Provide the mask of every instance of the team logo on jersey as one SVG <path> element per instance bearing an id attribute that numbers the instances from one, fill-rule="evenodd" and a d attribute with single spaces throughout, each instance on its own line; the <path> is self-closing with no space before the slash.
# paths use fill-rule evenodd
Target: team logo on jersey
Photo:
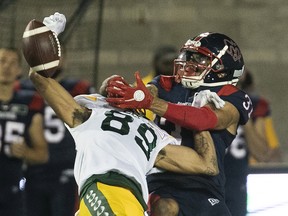
<path id="1" fill-rule="evenodd" d="M 11 111 L 10 110 L 10 105 L 2 104 L 4 105 L 0 105 L 0 118 L 2 119 L 6 119 L 15 120 L 17 117 L 16 113 Z"/>
<path id="2" fill-rule="evenodd" d="M 19 104 L 11 104 L 11 111 L 17 113 L 18 115 L 22 115 L 23 116 L 27 115 L 29 109 L 27 105 Z"/>
<path id="3" fill-rule="evenodd" d="M 208 198 L 208 200 L 212 206 L 213 206 L 219 203 L 220 202 L 219 199 L 212 198 Z"/>
<path id="4" fill-rule="evenodd" d="M 19 104 L 12 104 L 6 105 L 8 104 L 2 104 L 4 105 L 0 105 L 0 110 L 1 116 L 3 112 L 3 114 L 6 118 L 7 119 L 15 119 L 17 114 L 23 116 L 27 115 L 27 114 L 29 110 L 27 105 Z"/>

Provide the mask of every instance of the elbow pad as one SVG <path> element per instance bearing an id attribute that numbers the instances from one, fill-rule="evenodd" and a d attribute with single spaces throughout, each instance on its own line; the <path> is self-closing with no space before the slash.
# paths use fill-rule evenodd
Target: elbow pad
<path id="1" fill-rule="evenodd" d="M 200 131 L 214 129 L 218 121 L 216 114 L 208 107 L 203 106 L 205 107 L 197 108 L 192 106 L 175 104 L 171 103 L 168 103 L 168 107 L 163 117 L 175 124 L 179 125 L 182 127 L 189 129 Z"/>

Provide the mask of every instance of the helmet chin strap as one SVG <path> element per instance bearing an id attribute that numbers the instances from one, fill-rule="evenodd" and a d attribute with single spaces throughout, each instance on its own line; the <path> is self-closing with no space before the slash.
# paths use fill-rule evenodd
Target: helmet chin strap
<path id="1" fill-rule="evenodd" d="M 181 79 L 181 83 L 184 87 L 188 88 L 192 88 L 193 89 L 198 88 L 203 82 L 204 84 L 204 76 L 205 78 L 206 74 L 208 74 L 211 69 L 210 67 L 208 68 L 207 68 L 198 76 L 193 76 L 193 78 L 189 77 L 186 78 L 184 75 Z"/>
<path id="2" fill-rule="evenodd" d="M 201 86 L 201 84 L 202 86 L 204 82 L 203 78 L 202 80 L 194 80 L 182 78 L 181 80 L 181 84 L 186 88 L 196 89 L 197 88 Z"/>

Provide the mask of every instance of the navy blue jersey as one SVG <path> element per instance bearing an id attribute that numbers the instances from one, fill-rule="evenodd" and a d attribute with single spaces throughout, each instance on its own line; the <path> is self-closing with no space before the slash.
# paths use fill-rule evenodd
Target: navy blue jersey
<path id="1" fill-rule="evenodd" d="M 34 115 L 38 113 L 43 113 L 44 103 L 42 99 L 36 92 L 32 91 L 24 90 L 19 91 L 15 91 L 11 100 L 7 102 L 0 101 L 0 177 L 1 190 L 4 187 L 2 183 L 8 181 L 10 185 L 18 185 L 19 181 L 22 176 L 22 160 L 10 156 L 10 147 L 12 143 L 16 141 L 20 138 L 24 138 L 24 139 L 28 146 L 30 142 L 29 131 L 28 131 L 32 121 Z"/>
<path id="2" fill-rule="evenodd" d="M 245 136 L 243 126 L 239 126 L 237 130 L 237 134 L 235 139 L 234 139 L 232 143 L 226 151 L 225 162 L 225 172 L 226 178 L 233 178 L 238 181 L 243 182 L 246 184 L 246 179 L 248 172 L 248 153 L 249 153 L 247 148 Z"/>
<path id="3" fill-rule="evenodd" d="M 225 173 L 228 178 L 235 178 L 235 180 L 246 183 L 246 178 L 248 174 L 249 154 L 247 147 L 246 140 L 244 132 L 243 127 L 240 126 L 237 131 L 237 135 L 230 147 L 227 150 L 225 160 Z M 265 117 L 271 114 L 269 103 L 265 99 L 259 96 L 255 95 L 250 97 L 253 105 L 253 111 L 251 115 L 251 119 L 254 120 L 260 117 Z"/>
<path id="4" fill-rule="evenodd" d="M 258 95 L 249 95 L 251 99 L 253 106 L 253 111 L 251 115 L 251 119 L 254 121 L 255 120 L 259 117 L 266 117 L 271 115 L 271 111 L 269 102 L 264 98 Z"/>
<path id="5" fill-rule="evenodd" d="M 226 148 L 229 147 L 235 136 L 226 130 L 211 130 L 210 132 L 215 145 L 219 169 L 219 175 L 215 176 L 195 175 L 179 175 L 181 174 L 167 172 L 158 174 L 153 174 L 148 176 L 148 182 L 151 192 L 155 189 L 159 188 L 163 184 L 171 184 L 177 187 L 185 189 L 186 188 L 200 188 L 208 190 L 216 196 L 223 198 L 224 194 L 225 177 L 224 172 L 224 157 Z M 209 90 L 217 93 L 223 100 L 231 103 L 236 107 L 239 112 L 240 116 L 239 124 L 244 124 L 248 121 L 252 108 L 250 98 L 242 91 L 231 85 L 226 85 L 217 87 L 209 88 Z M 201 87 L 195 90 L 182 87 L 180 84 L 173 84 L 171 89 L 167 91 L 161 86 L 159 77 L 157 77 L 150 83 L 155 85 L 158 89 L 158 97 L 173 103 L 184 103 L 191 106 L 195 92 L 207 89 L 207 87 Z M 157 117 L 155 121 L 162 128 L 172 135 L 181 139 L 181 144 L 189 147 L 194 148 L 193 131 L 185 128 L 181 128 L 178 126 L 159 117 Z"/>
<path id="6" fill-rule="evenodd" d="M 44 172 L 46 169 L 50 171 L 51 176 L 46 172 L 42 177 L 47 177 L 52 178 L 57 177 L 57 172 L 62 172 L 62 170 L 69 168 L 73 169 L 76 153 L 74 140 L 62 121 L 56 115 L 52 108 L 46 104 L 44 112 L 44 132 L 45 138 L 48 144 L 49 150 L 49 159 L 48 163 L 39 165 L 34 165 L 32 170 L 30 166 L 29 172 L 37 173 L 37 175 L 32 175 L 41 178 L 40 174 Z M 63 79 L 59 82 L 73 97 L 80 94 L 85 94 L 92 93 L 92 87 L 89 82 L 82 80 L 72 79 Z M 18 83 L 15 88 L 18 89 L 35 89 L 32 82 L 28 78 Z"/>
<path id="7" fill-rule="evenodd" d="M 228 207 L 233 215 L 247 215 L 247 189 L 246 185 L 249 166 L 249 152 L 243 126 L 239 126 L 237 132 L 236 138 L 234 139 L 232 143 L 226 151 L 225 162 L 224 161 L 225 169 L 226 183 L 225 187 L 226 197 L 226 202 Z M 250 96 L 253 106 L 253 111 L 251 115 L 251 119 L 254 120 L 260 117 L 265 117 L 270 115 L 270 110 L 268 102 L 264 99 L 256 95 Z"/>
<path id="8" fill-rule="evenodd" d="M 237 131 L 237 135 L 235 139 L 231 145 L 227 150 L 225 161 L 225 170 L 227 178 L 232 177 L 236 178 L 236 180 L 246 183 L 246 179 L 248 172 L 249 156 L 249 152 L 247 148 L 246 140 L 244 132 L 242 127 L 239 127 Z M 268 102 L 263 98 L 257 95 L 250 96 L 253 106 L 253 111 L 251 115 L 251 118 L 253 121 L 259 117 L 266 117 L 270 115 L 271 111 Z"/>

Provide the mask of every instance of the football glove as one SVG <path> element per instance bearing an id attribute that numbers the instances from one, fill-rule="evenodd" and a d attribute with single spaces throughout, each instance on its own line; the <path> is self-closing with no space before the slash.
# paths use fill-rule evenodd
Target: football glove
<path id="1" fill-rule="evenodd" d="M 99 89 L 99 93 L 103 96 L 108 97 L 117 97 L 117 95 L 114 95 L 109 92 L 108 94 L 107 90 L 107 87 L 114 87 L 112 86 L 114 82 L 119 83 L 123 83 L 124 85 L 128 85 L 129 87 L 129 85 L 124 79 L 124 78 L 118 75 L 113 75 L 109 77 L 104 80 L 101 85 Z"/>
<path id="2" fill-rule="evenodd" d="M 43 25 L 44 23 L 49 29 L 55 33 L 56 33 L 57 36 L 64 31 L 66 23 L 66 19 L 65 15 L 61 14 L 57 12 L 53 14 L 55 15 L 50 15 L 49 17 L 45 17 L 43 21 Z"/>
<path id="3" fill-rule="evenodd" d="M 210 90 L 202 90 L 204 91 L 197 92 L 194 97 L 194 99 L 192 103 L 192 106 L 200 108 L 201 107 L 202 107 L 208 103 L 213 103 L 216 108 L 219 109 L 223 108 L 225 104 L 225 101 L 220 98 L 215 92 L 211 92 Z"/>
<path id="4" fill-rule="evenodd" d="M 154 98 L 150 92 L 146 87 L 141 79 L 139 72 L 137 71 L 135 74 L 136 82 L 136 86 L 132 87 L 133 86 L 125 85 L 124 83 L 111 81 L 107 88 L 107 90 L 108 94 L 113 95 L 117 95 L 117 97 L 113 97 L 109 96 L 106 100 L 113 106 L 124 109 L 149 109 L 152 103 L 153 99 Z"/>

